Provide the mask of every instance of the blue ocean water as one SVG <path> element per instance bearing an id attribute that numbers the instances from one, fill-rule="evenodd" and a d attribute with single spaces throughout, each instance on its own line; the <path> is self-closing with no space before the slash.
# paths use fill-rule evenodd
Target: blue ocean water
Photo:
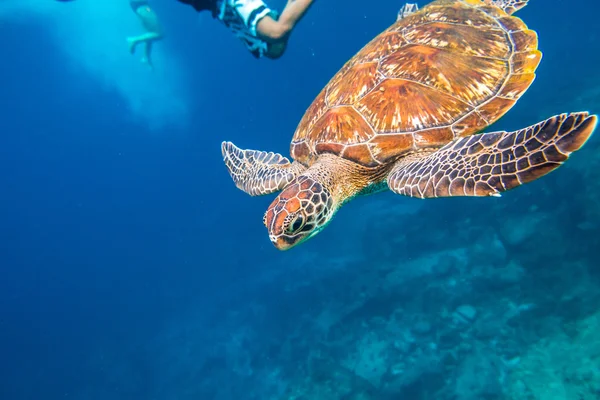
<path id="1" fill-rule="evenodd" d="M 542 179 L 492 199 L 453 198 L 423 201 L 387 193 L 355 200 L 341 210 L 330 225 L 315 238 L 288 252 L 276 251 L 260 221 L 273 196 L 251 198 L 234 187 L 221 159 L 220 142 L 229 139 L 241 147 L 288 153 L 290 139 L 306 108 L 335 72 L 368 41 L 392 23 L 401 4 L 395 1 L 316 2 L 294 32 L 287 53 L 277 61 L 255 60 L 232 35 L 212 19 L 174 1 L 153 1 L 168 35 L 155 46 L 155 71 L 150 70 L 127 52 L 125 37 L 140 32 L 139 23 L 125 2 L 5 0 L 0 5 L 0 47 L 2 54 L 0 113 L 0 399 L 162 399 L 458 399 L 600 399 L 600 263 L 600 165 L 598 136 L 593 138 L 561 168 Z M 517 15 L 538 32 L 543 58 L 534 83 L 520 101 L 493 129 L 517 130 L 559 113 L 577 111 L 600 112 L 600 27 L 596 21 L 600 7 L 596 1 L 533 0 Z M 269 4 L 280 11 L 286 2 L 273 0 Z"/>

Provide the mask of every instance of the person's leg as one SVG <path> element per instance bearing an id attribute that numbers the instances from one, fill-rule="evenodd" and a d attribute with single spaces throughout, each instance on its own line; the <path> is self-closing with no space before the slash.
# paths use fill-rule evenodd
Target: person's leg
<path id="1" fill-rule="evenodd" d="M 288 37 L 291 33 L 293 29 L 305 14 L 313 2 L 315 0 L 288 0 L 287 4 L 277 21 L 269 16 L 266 16 L 256 23 L 256 34 L 262 39 L 270 43 L 276 43 L 288 40 Z"/>
<path id="2" fill-rule="evenodd" d="M 153 43 L 152 41 L 146 41 L 145 44 L 144 52 L 144 56 L 142 57 L 141 62 L 147 64 L 150 68 L 154 68 L 153 67 L 151 56 L 152 49 Z"/>
<path id="3" fill-rule="evenodd" d="M 133 37 L 128 37 L 127 40 L 129 45 L 129 49 L 132 54 L 135 52 L 137 45 L 143 42 L 148 43 L 162 39 L 162 35 L 154 32 L 149 32 Z"/>
<path id="4" fill-rule="evenodd" d="M 147 32 L 137 36 L 129 37 L 127 39 L 129 50 L 132 54 L 135 52 L 138 44 L 143 43 L 145 47 L 142 61 L 151 64 L 151 60 L 150 56 L 152 49 L 152 43 L 163 38 L 162 28 L 155 13 L 149 6 L 145 5 L 135 9 L 135 13 L 139 18 L 144 28 Z"/>
<path id="5" fill-rule="evenodd" d="M 127 40 L 130 53 L 133 54 L 135 53 L 135 50 L 138 44 L 140 43 L 137 37 L 128 37 Z"/>

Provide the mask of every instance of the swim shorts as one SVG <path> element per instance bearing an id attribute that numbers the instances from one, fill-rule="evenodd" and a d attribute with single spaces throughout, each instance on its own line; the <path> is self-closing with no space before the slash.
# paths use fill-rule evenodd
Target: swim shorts
<path id="1" fill-rule="evenodd" d="M 218 17 L 246 46 L 253 55 L 258 58 L 262 57 L 268 50 L 269 44 L 258 37 L 256 29 L 258 24 L 261 19 L 268 15 L 275 19 L 278 19 L 278 14 L 272 10 L 261 0 L 221 0 L 217 8 L 219 12 Z"/>
<path id="2" fill-rule="evenodd" d="M 149 6 L 148 1 L 144 0 L 130 0 L 130 5 L 133 11 L 136 12 L 137 12 L 138 8 L 142 7 L 143 6 Z"/>

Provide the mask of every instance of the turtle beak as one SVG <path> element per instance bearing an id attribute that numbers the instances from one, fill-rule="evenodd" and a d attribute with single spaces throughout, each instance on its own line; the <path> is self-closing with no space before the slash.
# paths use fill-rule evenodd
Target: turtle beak
<path id="1" fill-rule="evenodd" d="M 279 250 L 284 251 L 289 249 L 293 247 L 296 243 L 296 242 L 289 240 L 291 239 L 285 236 L 281 236 L 269 235 L 271 241 L 275 247 Z"/>
<path id="2" fill-rule="evenodd" d="M 302 243 L 316 235 L 321 229 L 314 229 L 311 233 L 307 235 L 303 235 L 289 236 L 284 234 L 276 235 L 270 234 L 269 237 L 274 246 L 279 250 L 283 251 L 288 250 Z"/>

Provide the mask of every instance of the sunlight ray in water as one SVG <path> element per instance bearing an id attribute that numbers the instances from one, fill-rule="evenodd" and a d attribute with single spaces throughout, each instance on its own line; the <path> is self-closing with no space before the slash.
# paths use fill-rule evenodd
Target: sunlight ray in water
<path id="1" fill-rule="evenodd" d="M 47 0 L 3 0 L 0 4 L 0 20 L 31 24 L 32 20 L 44 27 L 65 54 L 65 69 L 76 72 L 82 69 L 101 83 L 106 90 L 117 90 L 122 96 L 133 119 L 154 129 L 172 125 L 181 126 L 187 125 L 189 114 L 189 94 L 185 86 L 188 72 L 184 64 L 169 48 L 168 43 L 157 43 L 154 47 L 155 69 L 151 70 L 139 61 L 140 55 L 131 56 L 127 48 L 126 37 L 137 34 L 142 31 L 138 20 L 125 1 L 83 1 L 64 3 Z M 35 49 L 30 50 L 35 54 Z"/>

